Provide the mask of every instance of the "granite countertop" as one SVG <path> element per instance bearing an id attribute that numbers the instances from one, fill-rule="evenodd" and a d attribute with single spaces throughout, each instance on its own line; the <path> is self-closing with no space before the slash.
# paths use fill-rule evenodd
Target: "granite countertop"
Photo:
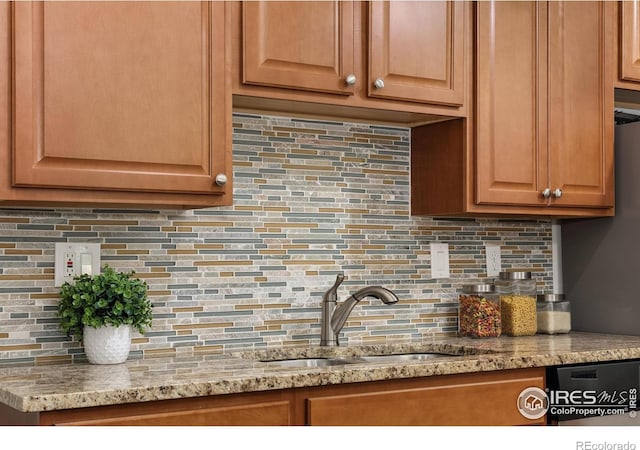
<path id="1" fill-rule="evenodd" d="M 640 337 L 572 332 L 566 335 L 540 335 L 524 337 L 504 337 L 487 339 L 451 338 L 431 339 L 420 342 L 328 348 L 314 347 L 288 347 L 220 354 L 191 353 L 169 357 L 154 357 L 128 361 L 122 364 L 104 366 L 78 363 L 42 366 L 0 366 L 0 403 L 22 412 L 33 412 L 235 393 L 440 375 L 640 358 Z M 451 355 L 426 361 L 360 363 L 325 367 L 290 368 L 260 361 L 306 357 L 356 357 L 360 355 L 402 353 L 408 352 L 439 352 Z"/>

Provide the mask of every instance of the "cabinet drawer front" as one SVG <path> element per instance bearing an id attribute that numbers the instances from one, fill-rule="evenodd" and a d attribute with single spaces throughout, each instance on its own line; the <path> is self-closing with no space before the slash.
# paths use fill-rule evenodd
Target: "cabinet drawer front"
<path id="1" fill-rule="evenodd" d="M 404 426 L 409 425 L 519 425 L 544 423 L 544 419 L 530 420 L 522 416 L 517 408 L 518 397 L 525 388 L 532 387 L 544 388 L 543 377 L 525 377 L 508 380 L 498 380 L 446 386 L 435 386 L 402 390 L 311 398 L 307 399 L 309 425 L 347 425 L 351 426 L 378 425 Z"/>
<path id="2" fill-rule="evenodd" d="M 441 1 L 416 2 L 411 1 L 369 2 L 369 74 L 368 93 L 373 97 L 428 103 L 455 105 L 463 105 L 465 80 L 464 62 L 464 38 L 466 30 L 466 18 L 465 9 L 471 5 L 463 2 Z M 375 79 L 383 79 L 384 86 L 381 90 L 374 87 Z"/>
<path id="3" fill-rule="evenodd" d="M 348 75 L 354 74 L 354 9 L 353 2 L 332 1 L 312 2 L 282 2 L 256 1 L 243 3 L 242 29 L 243 75 L 243 83 L 342 94 L 354 94 L 354 85 L 347 85 L 345 80 Z"/>
<path id="4" fill-rule="evenodd" d="M 226 123 L 230 110 L 230 96 L 226 85 L 224 3 L 192 2 L 17 2 L 14 6 L 14 74 L 15 78 L 14 131 L 15 139 L 13 185 L 19 187 L 49 187 L 83 189 L 222 194 L 227 187 L 219 187 L 213 181 L 216 174 L 227 172 L 226 149 Z M 220 158 L 212 157 L 215 149 Z"/>

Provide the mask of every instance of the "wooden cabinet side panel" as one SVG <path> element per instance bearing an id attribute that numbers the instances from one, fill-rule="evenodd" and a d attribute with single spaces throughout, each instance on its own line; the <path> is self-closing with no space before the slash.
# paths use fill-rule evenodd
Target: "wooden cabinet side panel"
<path id="1" fill-rule="evenodd" d="M 546 59 L 543 31 L 545 15 L 541 13 L 536 2 L 514 2 L 489 1 L 477 3 L 477 32 L 476 54 L 477 76 L 476 99 L 476 186 L 475 199 L 478 204 L 527 205 L 543 205 L 539 191 L 545 187 L 547 167 L 546 142 L 546 112 L 545 103 Z"/>
<path id="2" fill-rule="evenodd" d="M 465 82 L 465 35 L 467 28 L 465 8 L 471 8 L 471 3 L 447 1 L 418 2 L 404 1 L 378 2 L 369 2 L 369 70 L 368 91 L 370 96 L 416 102 L 456 105 L 463 105 Z M 378 77 L 384 81 L 384 88 L 376 89 L 373 84 Z"/>
<path id="3" fill-rule="evenodd" d="M 41 3 L 19 2 L 14 5 L 15 135 L 13 185 L 22 186 L 109 190 L 223 194 L 228 187 L 221 188 L 213 182 L 214 174 L 227 172 L 231 165 L 226 160 L 227 132 L 220 130 L 220 122 L 227 123 L 230 103 L 227 66 L 224 4 L 192 2 L 166 3 L 124 2 L 114 5 L 87 2 L 59 3 Z"/>
<path id="4" fill-rule="evenodd" d="M 549 2 L 549 125 L 550 189 L 562 189 L 562 197 L 553 199 L 553 205 L 597 207 L 613 207 L 614 190 L 613 177 L 613 102 L 614 90 L 613 49 L 614 7 L 613 2 Z"/>
<path id="5" fill-rule="evenodd" d="M 463 189 L 465 172 L 464 163 L 464 146 L 466 142 L 464 138 L 466 119 L 457 119 L 411 128 L 411 215 L 451 214 L 461 211 L 463 207 L 464 195 Z"/>
<path id="6" fill-rule="evenodd" d="M 640 82 L 640 1 L 636 0 L 619 2 L 620 13 L 619 22 L 620 26 L 619 47 L 619 54 L 620 60 L 619 75 L 621 79 L 633 82 Z"/>
<path id="7" fill-rule="evenodd" d="M 354 94 L 354 87 L 345 84 L 345 76 L 354 73 L 354 2 L 329 1 L 323 2 L 252 2 L 242 2 L 243 13 L 242 23 L 243 83 L 343 94 Z"/>
<path id="8" fill-rule="evenodd" d="M 543 424 L 544 418 L 530 420 L 521 415 L 517 407 L 518 396 L 525 388 L 534 387 L 544 389 L 544 370 L 512 374 L 502 379 L 500 374 L 482 373 L 464 377 L 451 377 L 448 382 L 443 383 L 441 379 L 425 380 L 425 386 L 404 388 L 400 379 L 395 383 L 395 389 L 380 391 L 360 392 L 351 394 L 347 393 L 330 396 L 311 396 L 307 399 L 309 424 L 335 426 L 342 425 L 359 426 L 454 425 L 520 425 Z"/>

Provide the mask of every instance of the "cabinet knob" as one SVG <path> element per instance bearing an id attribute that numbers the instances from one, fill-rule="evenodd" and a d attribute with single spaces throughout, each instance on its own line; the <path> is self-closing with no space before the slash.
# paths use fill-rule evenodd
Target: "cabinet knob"
<path id="1" fill-rule="evenodd" d="M 561 198 L 563 194 L 562 190 L 559 188 L 558 188 L 553 191 L 553 196 L 556 198 Z"/>
<path id="2" fill-rule="evenodd" d="M 384 88 L 384 80 L 381 78 L 377 78 L 374 83 L 374 87 L 377 89 L 381 89 Z"/>
<path id="3" fill-rule="evenodd" d="M 348 74 L 345 79 L 345 83 L 349 86 L 353 86 L 355 85 L 357 80 L 355 75 L 353 74 Z"/>
<path id="4" fill-rule="evenodd" d="M 542 197 L 544 197 L 546 199 L 550 198 L 551 194 L 551 192 L 550 188 L 545 188 L 541 193 Z"/>
<path id="5" fill-rule="evenodd" d="M 226 175 L 224 174 L 217 174 L 215 178 L 215 183 L 219 186 L 223 186 L 227 184 L 228 179 Z"/>

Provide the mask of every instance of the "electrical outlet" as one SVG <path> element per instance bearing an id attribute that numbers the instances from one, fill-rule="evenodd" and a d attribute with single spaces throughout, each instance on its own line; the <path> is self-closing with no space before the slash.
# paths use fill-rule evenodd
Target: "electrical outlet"
<path id="1" fill-rule="evenodd" d="M 75 262 L 76 257 L 74 252 L 67 251 L 63 253 L 63 265 L 64 265 L 63 269 L 64 277 L 71 277 L 75 276 L 76 264 L 76 260 Z"/>
<path id="2" fill-rule="evenodd" d="M 486 245 L 485 248 L 486 259 L 487 277 L 497 277 L 502 270 L 501 265 L 501 254 L 499 245 Z"/>
<path id="3" fill-rule="evenodd" d="M 87 274 L 92 275 L 100 272 L 100 244 L 95 243 L 55 243 L 55 269 L 54 286 L 59 287 L 66 282 L 71 282 L 76 275 Z"/>

